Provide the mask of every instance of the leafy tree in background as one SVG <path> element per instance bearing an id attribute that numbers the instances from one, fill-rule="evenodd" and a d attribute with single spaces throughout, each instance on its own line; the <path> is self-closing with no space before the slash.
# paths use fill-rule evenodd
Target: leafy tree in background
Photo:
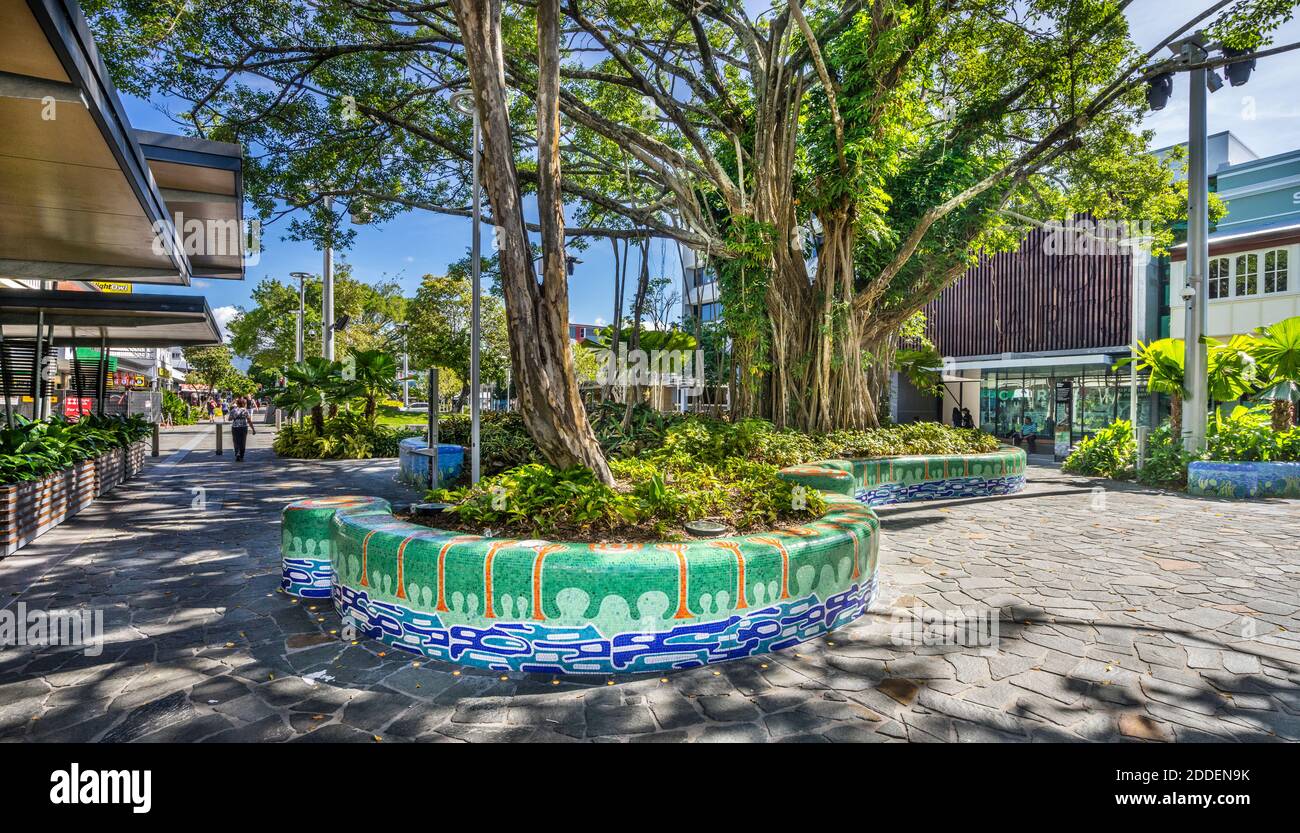
<path id="1" fill-rule="evenodd" d="M 413 299 L 407 306 L 408 320 L 407 340 L 411 367 L 421 369 L 435 367 L 453 374 L 459 383 L 457 409 L 463 404 L 469 394 L 469 375 L 472 296 L 466 260 L 454 265 L 447 276 L 425 275 Z M 500 297 L 486 292 L 480 299 L 481 342 L 480 347 L 480 379 L 485 382 L 504 383 L 509 362 L 509 349 L 504 307 Z M 446 375 L 440 375 L 439 386 L 446 390 Z"/>
<path id="2" fill-rule="evenodd" d="M 299 306 L 298 285 L 294 282 L 285 283 L 275 278 L 265 278 L 252 290 L 252 306 L 240 310 L 227 326 L 233 351 L 259 367 L 279 367 L 295 361 L 297 320 Z M 370 284 L 355 278 L 348 263 L 339 263 L 335 271 L 335 314 L 350 316 L 348 327 L 336 333 L 336 349 L 341 356 L 355 350 L 377 349 L 386 343 L 393 324 L 404 320 L 406 302 L 397 283 L 386 281 Z M 321 313 L 322 283 L 318 278 L 305 281 L 304 349 L 307 356 L 320 353 L 322 341 Z"/>
<path id="3" fill-rule="evenodd" d="M 233 365 L 233 355 L 230 346 L 222 345 L 183 348 L 183 353 L 189 368 L 186 378 L 189 383 L 207 387 L 210 398 L 216 390 L 228 387 L 226 382 L 239 372 Z"/>
<path id="4" fill-rule="evenodd" d="M 246 173 L 247 190 L 267 219 L 290 215 L 290 235 L 347 246 L 346 213 L 382 220 L 413 208 L 465 216 L 469 120 L 451 108 L 447 92 L 472 77 L 488 155 L 484 173 L 494 222 L 503 233 L 502 272 L 517 372 L 558 379 L 565 360 L 562 238 L 671 236 L 718 264 L 736 368 L 736 410 L 811 430 L 875 424 L 881 383 L 867 368 L 890 366 L 889 340 L 907 318 L 963 274 L 976 254 L 1014 248 L 1033 224 L 1075 212 L 1151 221 L 1160 244 L 1185 203 L 1168 170 L 1146 153 L 1143 89 L 1170 41 L 1199 27 L 1231 46 L 1259 47 L 1294 5 L 1276 0 L 1202 0 L 1177 18 L 1167 35 L 1143 53 L 1130 39 L 1122 0 L 961 0 L 939 3 L 780 0 L 753 18 L 741 0 L 609 2 L 467 2 L 420 4 L 370 0 L 193 0 L 179 10 L 172 0 L 84 0 L 118 86 L 139 95 L 166 94 L 189 105 L 182 117 L 203 135 L 257 146 Z M 520 392 L 531 431 L 553 461 L 568 457 L 604 470 L 569 390 L 531 393 Z M 527 233 L 542 231 L 543 279 L 537 282 Z M 520 203 L 537 195 L 539 224 L 525 221 Z"/>

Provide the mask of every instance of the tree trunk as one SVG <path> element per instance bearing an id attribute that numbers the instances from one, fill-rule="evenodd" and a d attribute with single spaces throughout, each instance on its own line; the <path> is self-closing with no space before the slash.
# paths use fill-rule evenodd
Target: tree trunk
<path id="1" fill-rule="evenodd" d="M 568 289 L 564 245 L 563 201 L 560 190 L 559 121 L 559 0 L 541 0 L 537 5 L 538 44 L 537 147 L 538 175 L 537 204 L 542 236 L 542 281 L 537 281 L 526 229 L 507 108 L 501 35 L 501 0 L 452 0 L 481 126 L 483 145 L 483 178 L 498 232 L 501 283 L 505 298 L 511 356 L 523 419 L 529 432 L 547 461 L 560 468 L 580 465 L 590 468 L 604 484 L 614 481 L 581 402 L 568 337 Z"/>
<path id="2" fill-rule="evenodd" d="M 1290 430 L 1293 424 L 1293 407 L 1291 401 L 1284 399 L 1277 399 L 1273 401 L 1271 413 L 1273 430 L 1278 433 L 1284 433 Z"/>
<path id="3" fill-rule="evenodd" d="M 1181 394 L 1175 393 L 1170 395 L 1170 414 L 1171 436 L 1175 442 L 1181 442 L 1183 401 Z"/>

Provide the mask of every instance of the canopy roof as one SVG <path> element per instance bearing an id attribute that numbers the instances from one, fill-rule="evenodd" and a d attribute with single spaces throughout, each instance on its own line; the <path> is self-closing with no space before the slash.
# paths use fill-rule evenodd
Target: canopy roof
<path id="1" fill-rule="evenodd" d="M 54 343 L 63 346 L 106 346 L 158 347 L 214 345 L 221 342 L 219 329 L 205 299 L 201 296 L 164 294 L 123 294 L 76 291 L 0 288 L 0 324 L 5 339 L 36 339 L 38 320 L 54 327 Z"/>
<path id="2" fill-rule="evenodd" d="M 176 228 L 177 213 L 213 228 L 207 221 L 243 221 L 240 147 L 167 134 L 133 132 L 77 4 L 71 0 L 0 0 L 0 276 L 24 279 L 100 280 L 188 285 L 192 277 L 243 278 L 243 247 L 223 247 L 224 251 L 186 253 L 186 227 Z"/>

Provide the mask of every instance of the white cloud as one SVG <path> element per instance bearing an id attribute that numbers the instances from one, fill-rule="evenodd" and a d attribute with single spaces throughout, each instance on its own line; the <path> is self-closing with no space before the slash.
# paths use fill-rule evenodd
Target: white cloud
<path id="1" fill-rule="evenodd" d="M 603 326 L 607 324 L 606 320 L 602 317 L 597 317 L 594 321 L 595 326 Z"/>
<path id="2" fill-rule="evenodd" d="M 238 308 L 233 305 L 225 305 L 213 309 L 213 316 L 218 326 L 223 341 L 229 341 L 229 334 L 226 328 L 228 324 L 239 312 Z"/>

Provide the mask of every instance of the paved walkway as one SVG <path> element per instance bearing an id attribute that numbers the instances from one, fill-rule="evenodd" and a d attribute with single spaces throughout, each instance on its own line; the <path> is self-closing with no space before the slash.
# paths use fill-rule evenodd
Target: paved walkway
<path id="1" fill-rule="evenodd" d="M 104 610 L 107 643 L 101 655 L 12 647 L 0 650 L 0 739 L 136 741 L 423 740 L 848 741 L 1300 739 L 1300 502 L 1229 503 L 1099 484 L 1032 466 L 1029 489 L 1014 497 L 906 505 L 883 510 L 882 599 L 861 623 L 781 654 L 656 677 L 581 680 L 483 672 L 434 662 L 416 663 L 377 644 L 341 642 L 332 609 L 291 603 L 278 589 L 279 510 L 292 499 L 321 494 L 370 493 L 398 499 L 412 494 L 392 481 L 393 462 L 297 463 L 275 459 L 265 430 L 242 466 L 211 453 L 210 430 L 167 435 L 162 459 L 150 462 L 143 476 L 0 564 L 1 605 L 49 610 L 84 607 Z M 942 630 L 921 609 L 999 616 L 995 647 L 981 648 L 976 627 L 965 633 L 966 646 L 933 643 Z"/>

